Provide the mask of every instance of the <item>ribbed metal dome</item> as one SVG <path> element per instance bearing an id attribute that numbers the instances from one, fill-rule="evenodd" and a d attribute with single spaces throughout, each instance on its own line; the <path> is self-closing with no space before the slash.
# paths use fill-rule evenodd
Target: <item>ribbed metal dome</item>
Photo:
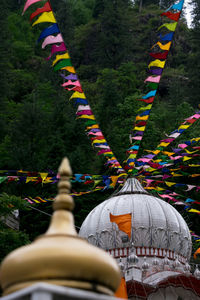
<path id="1" fill-rule="evenodd" d="M 116 224 L 110 222 L 110 213 L 117 215 L 132 213 L 132 241 L 135 247 L 145 247 L 170 250 L 180 255 L 189 259 L 191 254 L 191 236 L 186 222 L 173 206 L 156 197 L 154 197 L 145 191 L 137 179 L 132 178 L 128 179 L 120 191 L 116 193 L 109 199 L 105 201 L 93 209 L 86 218 L 81 227 L 79 235 L 85 238 L 91 243 L 100 247 L 106 250 L 120 248 L 129 247 L 130 243 L 125 233 L 119 230 Z"/>

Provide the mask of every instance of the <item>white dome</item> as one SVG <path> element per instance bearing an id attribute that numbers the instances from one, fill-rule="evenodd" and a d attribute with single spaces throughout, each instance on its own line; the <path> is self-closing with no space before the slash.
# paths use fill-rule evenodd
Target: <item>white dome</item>
<path id="1" fill-rule="evenodd" d="M 147 254 L 145 249 L 149 249 L 149 254 L 153 254 L 153 250 L 157 249 L 158 253 L 158 256 L 163 257 L 177 254 L 183 258 L 183 263 L 185 262 L 184 258 L 190 259 L 192 243 L 190 233 L 187 224 L 183 218 L 174 207 L 160 199 L 152 196 L 144 190 L 140 183 L 135 179 L 128 179 L 120 191 L 116 193 L 109 199 L 105 201 L 93 209 L 86 218 L 81 227 L 79 234 L 81 237 L 85 238 L 92 244 L 107 250 L 111 251 L 111 249 L 123 249 L 130 246 L 130 242 L 127 235 L 123 232 L 119 230 L 116 224 L 110 222 L 110 214 L 117 215 L 132 213 L 132 236 L 131 240 L 136 248 L 140 248 L 139 255 L 147 255 Z"/>

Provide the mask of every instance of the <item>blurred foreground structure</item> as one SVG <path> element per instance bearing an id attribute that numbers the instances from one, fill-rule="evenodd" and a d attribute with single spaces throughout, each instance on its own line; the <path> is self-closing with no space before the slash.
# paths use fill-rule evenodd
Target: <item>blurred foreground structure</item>
<path id="1" fill-rule="evenodd" d="M 72 212 L 74 205 L 73 198 L 69 195 L 70 191 L 70 185 L 69 178 L 71 174 L 71 170 L 67 159 L 65 157 L 59 169 L 60 179 L 58 185 L 58 193 L 53 205 L 54 211 L 49 228 L 45 234 L 40 236 L 31 244 L 20 248 L 10 253 L 3 261 L 0 268 L 0 280 L 4 296 L 2 300 L 16 299 L 25 300 L 78 299 L 116 299 L 113 296 L 120 283 L 121 273 L 116 261 L 106 252 L 91 245 L 85 240 L 79 237 L 76 232 Z"/>

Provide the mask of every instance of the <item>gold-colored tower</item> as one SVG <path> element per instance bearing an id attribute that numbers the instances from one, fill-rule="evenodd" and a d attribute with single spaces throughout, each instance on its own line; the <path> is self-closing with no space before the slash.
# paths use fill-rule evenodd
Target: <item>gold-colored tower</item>
<path id="1" fill-rule="evenodd" d="M 71 186 L 69 180 L 71 173 L 71 169 L 67 158 L 64 158 L 59 169 L 60 179 L 58 185 L 58 194 L 53 204 L 54 212 L 52 216 L 49 228 L 45 234 L 40 236 L 31 244 L 20 248 L 10 253 L 3 261 L 0 268 L 0 281 L 4 295 L 9 294 L 38 282 L 44 282 L 61 286 L 71 287 L 88 290 L 111 295 L 115 292 L 120 282 L 120 272 L 115 260 L 102 250 L 91 245 L 85 240 L 78 236 L 75 229 L 72 211 L 74 206 L 73 198 L 69 195 Z"/>

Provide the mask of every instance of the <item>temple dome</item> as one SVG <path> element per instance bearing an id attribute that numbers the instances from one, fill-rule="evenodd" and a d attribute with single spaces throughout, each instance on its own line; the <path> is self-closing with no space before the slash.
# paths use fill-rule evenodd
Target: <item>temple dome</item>
<path id="1" fill-rule="evenodd" d="M 176 255 L 180 256 L 179 260 L 184 263 L 190 259 L 192 243 L 190 233 L 187 225 L 185 221 L 178 211 L 174 207 L 162 200 L 147 193 L 143 188 L 137 179 L 129 178 L 125 183 L 121 190 L 117 192 L 110 198 L 93 209 L 86 218 L 81 227 L 79 234 L 82 237 L 86 238 L 90 243 L 106 250 L 111 253 L 112 249 L 124 249 L 130 247 L 130 242 L 132 243 L 136 249 L 139 249 L 139 256 L 158 255 L 156 256 L 163 257 L 167 256 L 174 260 Z M 132 237 L 130 241 L 125 233 L 119 230 L 116 224 L 110 222 L 110 213 L 114 215 L 120 215 L 130 213 L 132 213 Z"/>

